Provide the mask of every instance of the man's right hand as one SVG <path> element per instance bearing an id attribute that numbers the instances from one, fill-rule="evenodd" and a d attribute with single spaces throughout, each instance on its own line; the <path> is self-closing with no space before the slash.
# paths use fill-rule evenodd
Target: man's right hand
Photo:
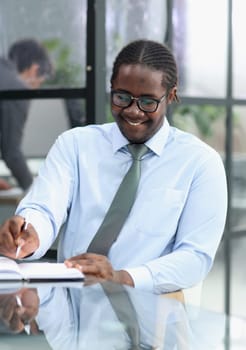
<path id="1" fill-rule="evenodd" d="M 24 218 L 16 215 L 6 220 L 0 228 L 0 254 L 14 259 L 16 258 L 16 254 L 17 248 L 20 244 L 21 248 L 18 255 L 18 259 L 23 258 L 35 252 L 39 246 L 39 240 L 38 235 L 32 224 L 28 223 L 27 228 L 24 228 L 25 224 Z"/>

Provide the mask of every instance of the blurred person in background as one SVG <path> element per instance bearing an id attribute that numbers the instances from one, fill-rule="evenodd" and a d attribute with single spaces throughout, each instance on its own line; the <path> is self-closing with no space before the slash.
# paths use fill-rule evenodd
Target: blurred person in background
<path id="1" fill-rule="evenodd" d="M 52 74 L 53 70 L 51 60 L 44 46 L 34 39 L 22 39 L 12 44 L 9 49 L 8 54 L 8 58 L 0 57 L 0 90 L 16 90 L 35 89 L 39 88 L 44 81 Z M 6 165 L 9 169 L 18 186 L 25 191 L 29 188 L 33 181 L 33 177 L 22 150 L 22 142 L 24 129 L 28 114 L 30 101 L 22 99 L 16 100 L 0 100 L 0 144 L 1 156 Z M 10 189 L 5 186 L 2 187 L 0 182 L 0 190 Z"/>

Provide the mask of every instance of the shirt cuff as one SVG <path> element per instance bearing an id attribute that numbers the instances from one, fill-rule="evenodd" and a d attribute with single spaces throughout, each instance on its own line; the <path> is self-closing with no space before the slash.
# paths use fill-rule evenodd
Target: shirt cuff
<path id="1" fill-rule="evenodd" d="M 27 222 L 30 222 L 33 226 L 37 233 L 39 238 L 39 247 L 29 258 L 25 258 L 25 260 L 33 260 L 39 258 L 40 258 L 45 255 L 45 254 L 50 247 L 54 239 L 52 233 L 52 227 L 51 225 L 46 218 L 42 216 L 34 210 L 22 210 L 18 212 L 16 212 L 16 215 L 19 215 L 23 217 L 23 218 L 27 218 Z"/>
<path id="2" fill-rule="evenodd" d="M 153 277 L 149 269 L 145 266 L 139 266 L 141 267 L 131 268 L 124 268 L 124 270 L 128 272 L 131 276 L 134 282 L 134 284 L 135 288 L 151 292 L 153 293 L 154 289 Z"/>

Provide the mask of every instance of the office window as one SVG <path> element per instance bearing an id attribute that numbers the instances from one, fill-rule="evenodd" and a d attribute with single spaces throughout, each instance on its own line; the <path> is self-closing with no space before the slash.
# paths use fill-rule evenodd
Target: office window
<path id="1" fill-rule="evenodd" d="M 181 93 L 186 96 L 201 97 L 225 97 L 226 92 L 227 46 L 227 1 L 223 0 L 198 0 L 194 1 L 190 0 L 185 1 L 181 0 L 174 0 L 173 17 L 173 47 L 178 63 L 180 70 L 180 83 Z"/>
<path id="2" fill-rule="evenodd" d="M 245 119 L 246 111 L 246 106 L 236 106 L 233 110 L 233 129 L 232 133 L 233 141 L 233 151 L 232 158 L 233 162 L 232 167 L 232 223 L 233 227 L 240 227 L 246 229 L 246 117 Z"/>
<path id="3" fill-rule="evenodd" d="M 233 3 L 233 64 L 233 95 L 235 98 L 244 99 L 246 98 L 246 88 L 245 90 L 246 82 L 246 75 L 245 64 L 246 60 L 245 39 L 246 23 L 245 19 L 246 3 L 244 0 L 234 0 Z"/>
<path id="4" fill-rule="evenodd" d="M 214 148 L 224 157 L 225 133 L 225 109 L 223 106 L 205 105 L 197 105 L 191 104 L 187 105 L 183 105 L 181 100 L 181 104 L 175 106 L 172 117 L 172 122 L 174 126 L 176 126 L 182 130 L 187 131 L 195 135 L 208 144 Z"/>
<path id="5" fill-rule="evenodd" d="M 40 87 L 40 89 L 46 88 L 50 89 L 69 88 L 79 88 L 85 86 L 86 72 L 86 22 L 87 0 L 55 0 L 51 1 L 47 0 L 38 1 L 28 0 L 9 0 L 0 2 L 0 29 L 1 33 L 0 42 L 0 55 L 6 58 L 8 53 L 9 47 L 15 42 L 21 39 L 32 38 L 41 42 L 47 49 L 54 66 L 54 71 L 53 76 L 48 78 Z M 83 99 L 66 98 L 62 99 L 52 99 L 32 100 L 26 126 L 24 132 L 23 149 L 27 156 L 45 156 L 50 146 L 55 140 L 58 134 L 65 129 L 84 124 L 85 120 L 85 103 Z M 37 137 L 33 136 L 37 127 L 40 132 Z M 41 137 L 45 134 L 46 138 Z M 47 132 L 47 125 L 49 129 Z"/>
<path id="6" fill-rule="evenodd" d="M 117 54 L 121 49 L 125 45 L 129 42 L 138 39 L 144 38 L 156 40 L 161 42 L 165 41 L 167 26 L 167 0 L 134 0 L 136 1 L 128 0 L 121 1 L 115 0 L 108 0 L 106 3 L 106 36 L 107 48 L 106 52 L 107 72 L 107 79 L 106 77 L 107 88 L 109 91 L 109 83 L 113 62 Z"/>
<path id="7" fill-rule="evenodd" d="M 55 68 L 55 76 L 51 83 L 54 87 L 80 87 L 85 85 L 86 30 L 86 18 L 87 0 L 44 0 L 40 1 L 26 0 L 9 0 L 0 2 L 0 55 L 6 56 L 10 45 L 18 39 L 29 38 L 34 38 L 45 43 L 52 57 Z M 47 85 L 50 85 L 48 81 Z"/>

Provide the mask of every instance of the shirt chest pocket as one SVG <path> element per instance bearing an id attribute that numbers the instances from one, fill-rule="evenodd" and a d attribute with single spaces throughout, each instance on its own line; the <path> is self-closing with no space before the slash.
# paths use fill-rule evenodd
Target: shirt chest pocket
<path id="1" fill-rule="evenodd" d="M 178 190 L 169 188 L 153 189 L 147 192 L 142 198 L 137 198 L 139 199 L 137 205 L 134 209 L 136 210 L 134 217 L 135 217 L 134 222 L 135 229 L 137 234 L 146 234 L 155 236 L 159 236 L 164 234 L 170 236 L 175 234 L 180 216 L 184 205 L 185 199 L 184 200 L 185 195 L 183 191 Z"/>

